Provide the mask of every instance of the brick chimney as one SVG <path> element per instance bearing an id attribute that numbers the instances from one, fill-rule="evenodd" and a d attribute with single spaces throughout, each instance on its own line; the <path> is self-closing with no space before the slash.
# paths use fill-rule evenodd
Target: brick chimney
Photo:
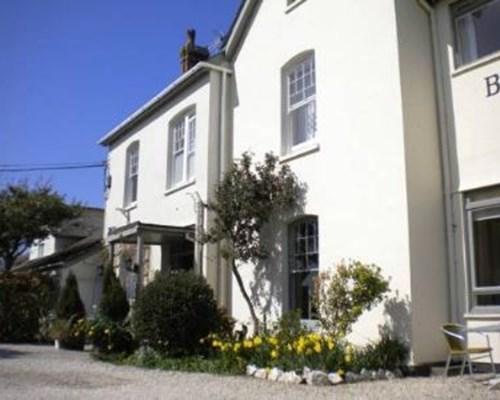
<path id="1" fill-rule="evenodd" d="M 205 47 L 197 46 L 195 42 L 196 32 L 194 29 L 189 29 L 187 32 L 187 37 L 186 42 L 181 49 L 181 65 L 182 73 L 186 72 L 198 63 L 198 62 L 207 60 L 209 57 L 209 50 Z"/>

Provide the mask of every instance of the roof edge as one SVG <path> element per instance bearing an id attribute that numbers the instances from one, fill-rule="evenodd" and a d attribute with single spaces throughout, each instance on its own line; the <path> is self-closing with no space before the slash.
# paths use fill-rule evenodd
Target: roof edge
<path id="1" fill-rule="evenodd" d="M 189 85 L 190 81 L 193 80 L 203 73 L 207 71 L 210 63 L 204 62 L 200 62 L 178 78 L 141 107 L 131 114 L 123 121 L 112 129 L 101 138 L 97 143 L 103 146 L 108 146 L 117 140 L 130 128 L 144 117 L 146 113 L 162 102 L 173 96 L 176 91 L 184 89 L 185 85 Z"/>

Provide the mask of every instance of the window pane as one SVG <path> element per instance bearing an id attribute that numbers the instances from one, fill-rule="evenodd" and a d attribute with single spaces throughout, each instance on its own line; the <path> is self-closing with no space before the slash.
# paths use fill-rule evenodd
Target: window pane
<path id="1" fill-rule="evenodd" d="M 497 294 L 493 295 L 478 295 L 477 298 L 477 305 L 480 306 L 493 306 L 500 305 L 500 294 L 496 295 Z"/>
<path id="2" fill-rule="evenodd" d="M 183 177 L 183 153 L 178 153 L 180 154 L 174 155 L 172 177 L 172 183 L 175 184 L 181 182 Z"/>
<path id="3" fill-rule="evenodd" d="M 500 286 L 500 218 L 493 218 L 474 222 L 474 244 L 475 266 L 476 287 L 493 287 Z"/>
<path id="4" fill-rule="evenodd" d="M 138 176 L 136 175 L 130 178 L 130 202 L 135 202 L 137 199 L 137 186 Z"/>
<path id="5" fill-rule="evenodd" d="M 466 14 L 458 15 L 455 24 L 456 34 L 460 63 L 465 64 L 492 53 L 500 50 L 500 0 L 495 0 L 486 5 L 467 12 Z"/>
<path id="6" fill-rule="evenodd" d="M 292 145 L 296 145 L 307 141 L 315 137 L 316 127 L 316 117 L 315 102 L 314 100 L 291 112 L 291 127 L 293 134 Z"/>
<path id="7" fill-rule="evenodd" d="M 300 310 L 302 319 L 310 319 L 314 318 L 314 310 L 312 306 L 312 297 L 314 281 L 317 275 L 317 272 L 300 272 L 292 275 L 291 282 L 291 297 L 292 301 L 291 305 L 291 309 L 296 310 Z"/>

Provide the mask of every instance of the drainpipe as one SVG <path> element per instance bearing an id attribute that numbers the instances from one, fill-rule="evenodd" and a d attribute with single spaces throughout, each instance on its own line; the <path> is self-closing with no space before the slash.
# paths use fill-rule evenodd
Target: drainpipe
<path id="1" fill-rule="evenodd" d="M 228 76 L 233 74 L 233 70 L 229 68 L 213 64 L 203 61 L 197 64 L 197 68 L 206 68 L 209 70 L 215 71 L 221 74 L 220 99 L 219 97 L 220 105 L 218 135 L 218 158 L 216 175 L 220 181 L 225 173 L 231 157 L 229 153 L 229 139 L 227 129 L 227 116 L 228 84 Z M 225 300 L 220 298 L 222 289 L 222 276 L 221 266 L 222 260 L 220 248 L 220 244 L 217 242 L 216 261 L 217 268 L 216 271 L 216 286 L 215 291 L 220 300 L 224 303 L 228 303 Z"/>
<path id="2" fill-rule="evenodd" d="M 457 294 L 458 284 L 458 269 L 457 250 L 455 236 L 455 219 L 457 215 L 453 198 L 454 194 L 452 187 L 453 179 L 453 172 L 451 166 L 451 147 L 450 138 L 453 133 L 448 124 L 446 111 L 448 103 L 448 98 L 445 93 L 444 80 L 448 78 L 443 72 L 443 67 L 442 58 L 439 50 L 440 44 L 438 27 L 435 9 L 425 0 L 417 0 L 421 7 L 428 13 L 430 20 L 434 65 L 434 70 L 437 92 L 437 101 L 442 162 L 443 174 L 446 227 L 448 270 L 449 315 L 450 321 L 461 321 L 462 319 L 459 314 Z"/>

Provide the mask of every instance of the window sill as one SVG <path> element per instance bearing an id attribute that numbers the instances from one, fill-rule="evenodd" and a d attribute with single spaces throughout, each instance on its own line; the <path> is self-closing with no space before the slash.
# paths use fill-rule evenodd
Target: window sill
<path id="1" fill-rule="evenodd" d="M 495 309 L 490 308 L 486 310 L 482 310 L 477 308 L 472 310 L 464 315 L 464 319 L 467 320 L 500 320 L 500 307 L 494 307 Z"/>
<path id="2" fill-rule="evenodd" d="M 165 197 L 166 196 L 170 195 L 192 185 L 196 182 L 195 179 L 192 179 L 192 180 L 185 182 L 181 182 L 178 184 L 172 187 L 167 189 L 164 193 Z"/>
<path id="3" fill-rule="evenodd" d="M 500 60 L 500 50 L 494 53 L 476 60 L 470 63 L 461 66 L 457 68 L 452 72 L 451 76 L 454 78 L 470 71 L 474 70 L 498 60 Z"/>
<path id="4" fill-rule="evenodd" d="M 318 151 L 320 150 L 320 146 L 318 142 L 314 142 L 312 143 L 307 143 L 300 147 L 293 150 L 287 154 L 284 155 L 280 157 L 280 163 L 285 163 L 293 160 L 307 155 Z"/>
<path id="5" fill-rule="evenodd" d="M 307 0 L 296 0 L 295 2 L 291 4 L 286 6 L 285 11 L 286 14 L 290 13 L 292 11 L 298 7 L 300 5 L 306 1 Z"/>

